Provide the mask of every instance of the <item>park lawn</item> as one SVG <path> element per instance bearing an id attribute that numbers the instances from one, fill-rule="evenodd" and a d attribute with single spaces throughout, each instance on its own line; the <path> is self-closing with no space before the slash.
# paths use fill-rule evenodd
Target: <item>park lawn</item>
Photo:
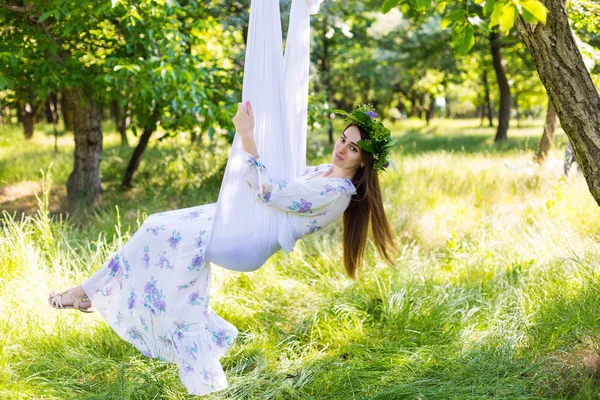
<path id="1" fill-rule="evenodd" d="M 400 143 L 392 157 L 399 174 L 389 171 L 382 176 L 385 205 L 400 246 L 393 269 L 382 263 L 369 244 L 361 279 L 355 282 L 343 276 L 341 226 L 339 222 L 299 242 L 291 255 L 276 254 L 257 272 L 242 274 L 213 266 L 212 307 L 241 332 L 223 361 L 231 388 L 206 397 L 212 399 L 468 399 L 597 398 L 600 394 L 600 358 L 596 350 L 600 341 L 600 243 L 600 216 L 582 177 L 573 171 L 568 180 L 562 177 L 560 161 L 549 162 L 550 169 L 528 165 L 541 132 L 542 121 L 523 121 L 524 128 L 511 128 L 507 144 L 493 145 L 493 128 L 480 128 L 478 121 L 435 120 L 430 127 L 413 120 L 396 123 L 391 129 Z M 149 213 L 216 201 L 227 150 L 226 141 L 190 147 L 185 137 L 152 142 L 137 173 L 135 188 L 125 193 L 118 187 L 131 150 L 119 145 L 119 136 L 106 124 L 102 168 L 103 200 L 97 209 L 66 216 L 64 212 L 64 186 L 72 165 L 73 144 L 68 135 L 60 138 L 58 154 L 54 154 L 50 127 L 44 126 L 24 145 L 19 127 L 0 126 L 0 195 L 3 211 L 0 250 L 0 399 L 188 399 L 174 366 L 144 357 L 107 327 L 99 315 L 56 311 L 46 305 L 47 293 L 79 283 L 100 267 L 111 253 L 131 235 Z M 322 133 L 309 139 L 310 164 L 327 162 L 331 149 Z M 560 131 L 552 158 L 562 158 L 566 138 Z"/>

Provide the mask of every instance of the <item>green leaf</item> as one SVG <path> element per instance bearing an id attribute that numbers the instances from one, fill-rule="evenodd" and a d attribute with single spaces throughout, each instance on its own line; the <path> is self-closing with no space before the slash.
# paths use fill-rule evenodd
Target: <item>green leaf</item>
<path id="1" fill-rule="evenodd" d="M 525 1 L 521 3 L 521 7 L 535 17 L 540 23 L 546 24 L 547 14 L 548 10 L 542 3 L 536 0 L 531 0 L 529 1 Z"/>
<path id="2" fill-rule="evenodd" d="M 532 24 L 537 24 L 538 22 L 537 18 L 530 13 L 525 9 L 522 9 L 522 16 L 525 21 L 526 22 Z"/>
<path id="3" fill-rule="evenodd" d="M 360 140 L 355 143 L 358 145 L 363 149 L 368 152 L 373 152 L 374 149 L 370 140 Z"/>
<path id="4" fill-rule="evenodd" d="M 466 13 L 465 10 L 461 9 L 459 10 L 455 10 L 448 14 L 443 17 L 441 24 L 442 29 L 445 29 L 453 25 L 460 19 L 464 17 Z"/>
<path id="5" fill-rule="evenodd" d="M 39 17 L 38 22 L 42 22 L 48 18 L 48 17 L 52 15 L 53 11 L 48 11 L 46 12 L 45 12 Z"/>
<path id="6" fill-rule="evenodd" d="M 496 0 L 486 0 L 483 10 L 484 15 L 488 15 L 492 13 L 494 9 L 494 7 Z"/>
<path id="7" fill-rule="evenodd" d="M 453 29 L 452 36 L 452 44 L 459 54 L 467 54 L 469 50 L 473 47 L 474 43 L 474 28 L 469 23 L 464 25 L 458 25 Z"/>
<path id="8" fill-rule="evenodd" d="M 431 0 L 415 0 L 416 2 L 416 6 L 418 10 L 425 10 L 431 7 Z"/>
<path id="9" fill-rule="evenodd" d="M 517 17 L 517 10 L 514 4 L 511 3 L 504 8 L 502 14 L 499 19 L 499 23 L 501 28 L 503 32 L 508 33 L 512 27 L 513 27 Z"/>
<path id="10" fill-rule="evenodd" d="M 386 14 L 393 8 L 397 6 L 399 4 L 400 0 L 385 0 L 384 5 L 383 3 L 382 10 L 384 14 Z"/>
<path id="11" fill-rule="evenodd" d="M 486 22 L 479 17 L 480 16 L 475 15 L 475 16 L 467 18 L 469 22 L 472 26 L 477 27 L 481 29 L 485 32 L 489 32 L 489 29 Z"/>

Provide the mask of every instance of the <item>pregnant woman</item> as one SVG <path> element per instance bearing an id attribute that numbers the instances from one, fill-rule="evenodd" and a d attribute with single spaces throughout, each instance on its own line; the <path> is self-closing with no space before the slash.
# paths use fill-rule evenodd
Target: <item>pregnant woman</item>
<path id="1" fill-rule="evenodd" d="M 263 111 L 255 118 L 254 104 L 240 104 L 233 120 L 237 133 L 227 168 L 233 170 L 238 161 L 240 180 L 226 170 L 218 202 L 150 215 L 127 243 L 120 247 L 98 271 L 80 285 L 49 296 L 50 306 L 60 309 L 77 309 L 84 312 L 98 311 L 117 334 L 147 356 L 178 364 L 181 381 L 190 394 L 201 395 L 226 388 L 227 384 L 220 360 L 237 336 L 237 329 L 214 312 L 209 305 L 211 263 L 241 272 L 258 269 L 276 250 L 292 251 L 295 241 L 321 229 L 343 215 L 344 263 L 347 274 L 354 279 L 358 276 L 370 220 L 375 244 L 383 259 L 391 264 L 390 250 L 395 248 L 391 230 L 384 212 L 377 173 L 387 168 L 389 149 L 395 142 L 370 107 L 361 105 L 351 113 L 344 113 L 348 125 L 334 146 L 331 163 L 305 168 L 290 179 L 277 179 L 278 171 L 290 165 L 270 165 L 262 159 L 272 155 L 271 142 L 255 140 L 270 134 L 266 128 L 272 120 L 264 100 L 257 97 Z M 312 0 L 293 0 L 290 29 L 294 28 L 294 15 L 307 19 L 315 4 Z M 251 236 L 245 226 L 228 222 L 233 212 L 226 205 L 232 200 L 237 212 L 255 218 Z M 232 199 L 224 195 L 230 186 L 241 193 Z M 274 0 L 255 0 L 257 6 L 266 5 L 274 7 Z M 284 153 L 282 159 L 291 159 L 294 155 Z M 295 117 L 282 118 L 284 124 Z M 256 207 L 259 212 L 251 213 L 251 207 Z M 288 42 L 293 42 L 293 36 L 288 35 Z"/>

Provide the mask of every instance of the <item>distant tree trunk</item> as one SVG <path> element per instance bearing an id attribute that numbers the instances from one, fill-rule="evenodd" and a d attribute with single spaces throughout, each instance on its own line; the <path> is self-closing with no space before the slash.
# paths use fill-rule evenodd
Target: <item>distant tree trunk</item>
<path id="1" fill-rule="evenodd" d="M 2 104 L 2 100 L 0 98 L 0 124 L 4 124 L 4 109 Z"/>
<path id="2" fill-rule="evenodd" d="M 156 125 L 158 118 L 158 112 L 155 110 L 154 114 L 149 119 L 144 128 L 143 132 L 126 169 L 122 185 L 125 189 L 131 187 L 133 179 L 149 141 L 150 137 L 156 129 Z"/>
<path id="3" fill-rule="evenodd" d="M 433 94 L 429 94 L 429 102 L 428 107 L 425 112 L 425 117 L 427 126 L 429 126 L 430 120 L 434 118 L 435 114 L 435 98 Z"/>
<path id="4" fill-rule="evenodd" d="M 546 117 L 545 124 L 542 136 L 536 153 L 533 160 L 540 164 L 542 164 L 546 160 L 547 156 L 553 145 L 555 137 L 555 131 L 557 119 L 556 111 L 550 99 L 548 99 L 548 107 Z"/>
<path id="5" fill-rule="evenodd" d="M 498 126 L 496 135 L 494 141 L 498 142 L 506 140 L 510 117 L 511 99 L 510 87 L 508 81 L 504 65 L 504 61 L 501 53 L 501 49 L 498 43 L 499 34 L 496 32 L 492 32 L 489 39 L 494 68 L 496 74 L 498 85 L 500 89 L 500 105 L 498 115 Z"/>
<path id="6" fill-rule="evenodd" d="M 53 128 L 55 141 L 54 140 L 55 149 L 55 153 L 59 152 L 58 151 L 58 131 L 57 126 L 58 120 L 57 97 L 56 93 L 51 92 L 49 97 L 49 101 L 46 103 L 50 109 Z"/>
<path id="7" fill-rule="evenodd" d="M 516 113 L 517 127 L 519 128 L 521 127 L 520 123 L 521 117 L 520 111 L 518 103 L 519 94 L 516 94 L 514 97 L 514 105 Z"/>
<path id="8" fill-rule="evenodd" d="M 36 114 L 36 110 L 35 105 L 31 102 L 27 102 L 21 105 L 22 114 L 21 116 L 23 123 L 24 133 L 25 139 L 30 139 L 33 137 L 35 121 Z"/>
<path id="9" fill-rule="evenodd" d="M 17 122 L 20 124 L 24 122 L 22 112 L 23 114 L 23 106 L 22 102 L 18 101 L 16 101 L 17 115 Z"/>
<path id="10" fill-rule="evenodd" d="M 73 132 L 73 126 L 74 122 L 73 111 L 69 107 L 66 97 L 65 91 L 63 91 L 61 97 L 61 108 L 64 126 L 66 132 Z"/>
<path id="11" fill-rule="evenodd" d="M 427 109 L 425 106 L 425 99 L 426 95 L 427 94 L 424 93 L 420 94 L 418 99 L 419 101 L 419 118 L 425 120 L 427 120 Z"/>
<path id="12" fill-rule="evenodd" d="M 443 99 L 445 99 L 445 117 L 447 118 L 451 118 L 451 111 L 450 104 L 450 100 L 447 96 Z"/>
<path id="13" fill-rule="evenodd" d="M 411 102 L 410 117 L 419 117 L 419 112 L 417 102 L 417 96 L 415 92 L 411 92 L 410 100 Z"/>
<path id="14" fill-rule="evenodd" d="M 67 191 L 70 208 L 77 204 L 88 205 L 95 205 L 101 196 L 100 164 L 102 157 L 102 139 L 101 121 L 96 103 L 92 95 L 79 87 L 73 87 L 64 90 L 63 94 L 67 104 L 68 110 L 72 113 L 75 144 L 74 167 L 67 181 Z"/>
<path id="15" fill-rule="evenodd" d="M 596 201 L 600 206 L 600 96 L 584 63 L 570 28 L 566 8 L 561 0 L 541 0 L 549 10 L 546 25 L 539 24 L 534 26 L 523 21 L 521 17 L 517 18 L 515 28 L 527 46 L 534 62 L 541 80 L 555 108 L 563 128 L 572 144 L 577 161 L 585 177 L 590 191 Z"/>
<path id="16" fill-rule="evenodd" d="M 487 73 L 487 67 L 484 66 L 484 69 L 482 75 L 482 81 L 484 89 L 484 93 L 485 103 L 487 112 L 487 116 L 489 120 L 489 127 L 493 127 L 493 113 L 491 101 L 490 91 L 488 78 Z"/>
<path id="17" fill-rule="evenodd" d="M 51 96 L 49 94 L 46 99 L 46 101 L 44 105 L 44 110 L 46 121 L 46 123 L 51 124 L 54 122 L 53 117 L 53 116 L 50 105 L 51 100 Z"/>
<path id="18" fill-rule="evenodd" d="M 484 120 L 486 115 L 485 110 L 484 98 L 483 95 L 479 102 L 479 104 L 477 108 L 477 113 L 480 120 L 480 125 L 478 126 L 482 127 L 484 123 Z"/>
<path id="19" fill-rule="evenodd" d="M 129 146 L 128 140 L 127 138 L 126 131 L 130 124 L 130 119 L 131 121 L 130 115 L 129 104 L 124 105 L 126 106 L 121 106 L 117 104 L 115 112 L 116 112 L 115 118 L 116 122 L 117 129 L 120 134 L 121 138 L 121 145 L 125 146 Z"/>

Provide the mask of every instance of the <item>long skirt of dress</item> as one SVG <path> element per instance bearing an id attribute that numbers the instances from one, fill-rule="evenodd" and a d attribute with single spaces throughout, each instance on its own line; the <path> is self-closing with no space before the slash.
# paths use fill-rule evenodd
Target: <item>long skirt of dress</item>
<path id="1" fill-rule="evenodd" d="M 112 328 L 125 340 L 134 345 L 143 355 L 178 364 L 180 379 L 190 394 L 201 395 L 226 388 L 227 384 L 224 372 L 219 360 L 232 344 L 238 333 L 237 328 L 219 316 L 209 307 L 211 265 L 205 258 L 206 249 L 213 226 L 216 203 L 150 215 L 127 243 L 119 248 L 100 269 L 82 284 L 93 305 Z"/>

